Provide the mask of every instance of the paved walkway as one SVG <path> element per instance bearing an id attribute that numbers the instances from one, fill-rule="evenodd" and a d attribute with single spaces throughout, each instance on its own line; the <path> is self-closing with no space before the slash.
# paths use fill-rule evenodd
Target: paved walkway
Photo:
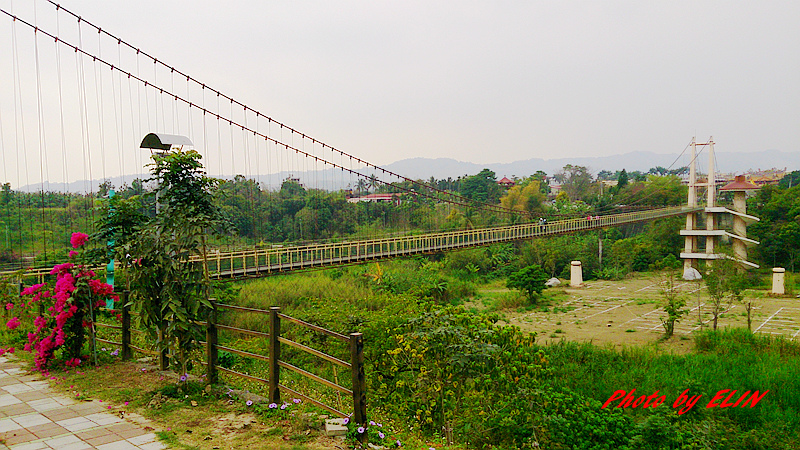
<path id="1" fill-rule="evenodd" d="M 18 361 L 0 356 L 0 440 L 0 450 L 37 450 L 44 449 L 77 450 L 87 449 L 118 450 L 136 449 L 147 450 L 166 448 L 153 433 L 136 424 L 130 423 L 97 402 L 76 401 L 50 389 L 49 382 L 34 374 L 29 374 Z"/>

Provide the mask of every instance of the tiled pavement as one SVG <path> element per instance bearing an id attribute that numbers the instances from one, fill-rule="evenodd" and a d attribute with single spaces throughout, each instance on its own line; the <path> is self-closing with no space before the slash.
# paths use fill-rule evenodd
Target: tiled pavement
<path id="1" fill-rule="evenodd" d="M 87 449 L 118 450 L 138 449 L 147 450 L 166 448 L 153 433 L 136 424 L 131 423 L 110 412 L 98 403 L 76 401 L 50 389 L 49 382 L 39 376 L 28 374 L 19 363 L 0 356 L 0 440 L 0 450 L 37 450 L 44 449 L 77 450 Z"/>

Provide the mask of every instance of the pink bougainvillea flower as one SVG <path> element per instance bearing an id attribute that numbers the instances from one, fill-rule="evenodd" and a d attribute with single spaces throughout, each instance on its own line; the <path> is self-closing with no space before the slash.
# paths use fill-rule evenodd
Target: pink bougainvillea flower
<path id="1" fill-rule="evenodd" d="M 68 252 L 70 253 L 68 254 L 71 259 L 77 256 L 79 252 L 72 250 Z"/>
<path id="2" fill-rule="evenodd" d="M 14 304 L 10 302 L 8 303 L 7 303 L 5 307 L 7 311 L 8 310 L 13 310 L 14 306 Z"/>
<path id="3" fill-rule="evenodd" d="M 70 241 L 71 245 L 76 249 L 80 247 L 85 244 L 88 240 L 88 234 L 77 232 L 72 234 Z"/>
<path id="4" fill-rule="evenodd" d="M 18 318 L 16 317 L 12 317 L 6 324 L 6 325 L 9 329 L 13 330 L 20 326 L 20 322 Z"/>

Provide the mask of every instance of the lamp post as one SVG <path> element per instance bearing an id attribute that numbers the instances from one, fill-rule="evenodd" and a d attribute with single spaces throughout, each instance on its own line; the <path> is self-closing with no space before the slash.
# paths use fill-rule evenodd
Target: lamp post
<path id="1" fill-rule="evenodd" d="M 164 156 L 174 148 L 181 149 L 185 146 L 193 147 L 193 144 L 189 138 L 184 136 L 164 134 L 162 133 L 149 133 L 143 139 L 140 145 L 141 149 L 149 149 L 152 155 Z M 162 349 L 158 355 L 159 366 L 161 370 L 166 370 L 169 364 L 167 349 Z M 162 323 L 158 324 L 158 338 L 160 342 L 166 338 L 165 331 L 168 325 L 162 319 Z M 156 188 L 156 217 L 160 211 L 159 199 L 160 183 Z"/>
<path id="2" fill-rule="evenodd" d="M 140 145 L 141 149 L 149 149 L 152 155 L 163 156 L 174 148 L 182 149 L 185 146 L 193 147 L 193 143 L 189 138 L 184 136 L 159 133 L 148 133 L 143 139 Z M 158 200 L 160 185 L 156 188 L 156 215 L 159 215 L 160 206 Z"/>

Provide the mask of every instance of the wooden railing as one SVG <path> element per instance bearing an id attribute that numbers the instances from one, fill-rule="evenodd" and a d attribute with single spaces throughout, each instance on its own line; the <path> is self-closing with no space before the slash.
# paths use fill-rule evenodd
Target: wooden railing
<path id="1" fill-rule="evenodd" d="M 207 321 L 197 323 L 206 326 L 206 340 L 200 343 L 205 346 L 205 357 L 206 375 L 209 382 L 215 385 L 219 380 L 219 371 L 240 378 L 267 384 L 269 402 L 280 404 L 282 391 L 328 411 L 340 417 L 347 417 L 349 414 L 289 387 L 281 383 L 281 369 L 289 370 L 317 383 L 352 397 L 352 421 L 361 424 L 366 423 L 366 390 L 363 349 L 363 337 L 361 333 L 352 333 L 345 335 L 308 323 L 281 313 L 279 307 L 272 307 L 268 310 L 257 309 L 212 302 L 213 306 Z M 350 370 L 352 385 L 351 389 L 295 366 L 289 361 L 281 358 L 281 349 L 282 345 L 294 348 L 336 365 Z M 336 339 L 348 344 L 350 361 L 346 361 L 281 336 L 281 321 L 286 321 Z M 157 357 L 161 369 L 165 369 L 166 353 L 134 346 L 131 342 L 131 332 L 142 332 L 131 328 L 131 313 L 126 305 L 128 293 L 124 292 L 122 300 L 122 325 L 95 323 L 97 327 L 117 330 L 121 332 L 121 342 L 96 337 L 96 341 L 121 347 L 122 360 L 131 360 L 134 351 Z M 226 310 L 265 315 L 269 322 L 269 333 L 235 327 L 218 323 L 217 318 L 219 310 Z M 219 330 L 243 334 L 268 341 L 269 355 L 262 355 L 221 345 L 219 339 Z M 268 369 L 266 379 L 223 367 L 219 363 L 219 351 L 224 351 L 246 358 L 266 362 Z"/>

